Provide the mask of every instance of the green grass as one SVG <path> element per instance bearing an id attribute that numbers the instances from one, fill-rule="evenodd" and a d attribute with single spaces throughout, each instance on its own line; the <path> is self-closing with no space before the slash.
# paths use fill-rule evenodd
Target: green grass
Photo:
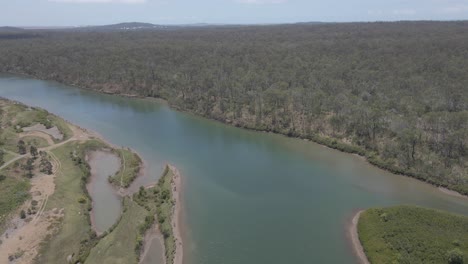
<path id="1" fill-rule="evenodd" d="M 12 155 L 14 154 L 8 152 L 4 152 L 4 156 L 3 159 L 4 163 L 2 164 L 0 164 L 1 165 L 2 165 L 15 158 L 16 156 L 17 155 Z"/>
<path id="2" fill-rule="evenodd" d="M 91 251 L 86 263 L 93 264 L 111 263 L 116 264 L 126 264 L 137 263 L 137 257 L 135 250 L 139 234 L 139 228 L 144 222 L 145 218 L 149 212 L 128 198 L 123 201 L 124 205 L 124 212 L 116 227 L 108 235 L 101 239 L 97 245 Z"/>
<path id="3" fill-rule="evenodd" d="M 27 146 L 34 146 L 37 148 L 41 148 L 49 146 L 48 142 L 44 138 L 33 136 L 26 136 L 21 139 L 26 143 Z"/>
<path id="4" fill-rule="evenodd" d="M 167 165 L 162 176 L 155 187 L 148 189 L 140 189 L 140 191 L 134 195 L 134 200 L 139 204 L 151 212 L 155 212 L 157 215 L 160 230 L 164 238 L 166 261 L 167 264 L 173 264 L 176 245 L 171 224 L 172 220 L 172 211 L 174 203 L 171 184 L 173 176 L 172 172 Z"/>
<path id="5" fill-rule="evenodd" d="M 120 169 L 118 173 L 109 179 L 111 183 L 119 187 L 122 181 L 122 187 L 127 188 L 139 174 L 142 163 L 141 158 L 135 153 L 129 150 L 125 149 L 119 149 L 115 151 L 121 159 L 122 164 Z M 125 164 L 122 163 L 125 162 Z"/>
<path id="6" fill-rule="evenodd" d="M 18 148 L 17 146 L 19 138 L 17 132 L 12 128 L 14 127 L 6 127 L 6 128 L 0 131 L 0 147 L 3 149 L 11 151 L 15 153 L 18 153 Z"/>
<path id="7" fill-rule="evenodd" d="M 362 213 L 358 225 L 358 229 L 359 237 L 368 258 L 371 263 L 409 263 L 413 264 L 422 263 L 450 263 L 448 260 L 448 253 L 457 248 L 464 254 L 464 263 L 468 263 L 468 217 L 456 215 L 441 211 L 410 206 L 396 206 L 398 207 L 370 209 Z"/>
<path id="8" fill-rule="evenodd" d="M 65 215 L 58 232 L 44 243 L 36 263 L 63 263 L 66 259 L 68 255 L 75 254 L 74 259 L 83 261 L 96 242 L 96 236 L 90 225 L 89 210 L 92 206 L 85 187 L 89 173 L 89 168 L 84 161 L 84 154 L 86 151 L 96 149 L 105 145 L 101 142 L 94 139 L 83 144 L 72 142 L 51 151 L 61 161 L 61 168 L 55 180 L 56 188 L 55 192 L 49 199 L 46 209 L 61 208 L 65 208 Z M 87 197 L 85 203 L 80 203 L 79 200 L 84 197 Z"/>
<path id="9" fill-rule="evenodd" d="M 6 226 L 7 220 L 10 219 L 10 215 L 18 209 L 26 200 L 30 198 L 29 190 L 30 188 L 30 184 L 28 180 L 16 177 L 13 177 L 5 170 L 0 171 L 0 175 L 6 176 L 1 178 L 0 183 L 0 233 L 3 233 Z"/>
<path id="10" fill-rule="evenodd" d="M 64 120 L 42 109 L 36 108 L 28 108 L 26 105 L 16 104 L 6 100 L 1 100 L 0 105 L 2 112 L 0 119 L 3 129 L 0 129 L 0 147 L 13 152 L 18 153 L 17 142 L 18 144 L 19 138 L 18 133 L 22 132 L 21 128 L 31 126 L 37 124 L 42 124 L 46 126 L 57 126 L 63 135 L 63 140 L 69 139 L 72 135 L 72 131 Z M 22 139 L 39 147 L 44 147 L 48 145 L 44 139 L 40 138 L 28 136 Z M 62 140 L 57 140 L 53 138 L 54 142 L 59 142 Z"/>

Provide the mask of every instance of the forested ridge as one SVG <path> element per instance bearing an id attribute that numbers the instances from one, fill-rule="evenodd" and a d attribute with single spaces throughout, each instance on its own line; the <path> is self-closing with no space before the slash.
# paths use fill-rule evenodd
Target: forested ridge
<path id="1" fill-rule="evenodd" d="M 377 166 L 468 194 L 468 21 L 454 22 L 401 22 L 387 23 L 305 24 L 265 26 L 184 28 L 173 30 L 103 32 L 43 31 L 0 34 L 0 72 L 20 73 L 104 92 L 165 98 L 175 108 L 242 127 L 310 139 L 337 149 L 366 156 L 369 161 Z"/>

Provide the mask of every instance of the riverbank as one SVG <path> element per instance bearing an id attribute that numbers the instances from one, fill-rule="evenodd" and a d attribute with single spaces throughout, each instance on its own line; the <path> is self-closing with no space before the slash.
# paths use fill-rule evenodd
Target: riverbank
<path id="1" fill-rule="evenodd" d="M 366 255 L 364 251 L 364 249 L 360 241 L 358 231 L 358 227 L 359 219 L 364 210 L 361 210 L 354 214 L 354 215 L 347 229 L 348 235 L 354 252 L 360 264 L 370 264 Z"/>
<path id="2" fill-rule="evenodd" d="M 164 243 L 166 264 L 182 264 L 183 260 L 183 249 L 181 223 L 181 200 L 182 180 L 179 171 L 173 165 L 166 165 L 162 175 L 156 183 L 148 185 L 146 188 L 142 188 L 133 196 L 133 200 L 141 206 L 147 209 L 149 213 L 147 220 L 141 229 L 142 233 L 141 236 L 145 238 L 139 246 L 141 257 L 145 252 L 145 248 L 149 247 L 155 237 L 147 236 L 148 232 L 152 232 L 153 221 L 157 220 L 159 230 L 163 237 Z M 151 217 L 155 215 L 156 219 Z"/>
<path id="3" fill-rule="evenodd" d="M 151 100 L 162 101 L 166 103 L 174 109 L 192 115 L 205 118 L 225 124 L 250 130 L 259 132 L 272 133 L 282 135 L 287 137 L 301 139 L 311 141 L 324 146 L 347 153 L 356 154 L 365 158 L 367 162 L 375 166 L 391 173 L 405 176 L 413 178 L 435 186 L 436 188 L 441 187 L 461 194 L 468 197 L 468 190 L 466 186 L 452 185 L 447 182 L 442 181 L 432 178 L 426 177 L 426 175 L 418 172 L 414 172 L 393 164 L 380 158 L 372 151 L 356 145 L 343 142 L 336 138 L 314 134 L 306 136 L 295 135 L 279 131 L 272 131 L 247 125 L 240 123 L 236 123 L 231 120 L 226 120 L 222 118 L 215 118 L 211 116 L 197 113 L 169 103 L 167 99 L 156 97 L 147 97 L 135 94 L 126 94 L 118 93 L 114 91 L 110 92 L 102 88 L 88 88 L 75 84 L 77 83 L 70 84 L 53 79 L 50 81 L 53 81 L 76 87 L 80 89 L 99 92 L 105 94 L 109 94 L 131 98 L 137 98 L 147 100 Z M 8 74 L 25 76 L 41 80 L 51 80 L 49 79 L 45 79 L 38 76 L 30 75 L 22 73 L 8 72 Z"/>
<path id="4" fill-rule="evenodd" d="M 70 126 L 60 118 L 41 109 L 29 107 L 20 103 L 1 98 L 1 107 L 2 113 L 0 117 L 3 125 L 1 131 L 3 141 L 2 148 L 12 148 L 7 152 L 16 157 L 1 166 L 0 193 L 8 197 L 2 197 L 3 204 L 1 205 L 0 216 L 1 241 L 0 246 L 0 263 L 11 261 L 18 263 L 29 263 L 39 254 L 43 241 L 54 234 L 58 229 L 62 220 L 65 216 L 63 208 L 51 205 L 54 196 L 59 188 L 57 183 L 62 175 L 62 161 L 55 156 L 54 152 L 73 141 L 79 141 L 83 139 L 83 135 L 76 132 L 74 127 Z M 54 140 L 48 130 L 43 131 L 43 122 L 48 124 L 55 133 L 60 135 L 59 139 Z M 23 127 L 28 128 L 28 133 L 23 132 Z M 18 148 L 11 144 L 18 142 Z M 71 169 L 68 174 L 74 174 Z"/>
<path id="5" fill-rule="evenodd" d="M 175 245 L 174 264 L 183 264 L 183 247 L 181 231 L 181 198 L 182 180 L 179 172 L 177 168 L 171 165 L 168 165 L 170 169 L 173 173 L 171 184 L 172 188 L 172 196 L 174 200 L 173 212 L 171 222 L 172 220 L 172 226 L 175 239 Z"/>
<path id="6" fill-rule="evenodd" d="M 442 187 L 438 187 L 438 190 L 442 192 L 451 196 L 461 198 L 468 199 L 468 195 L 464 195 L 458 192 Z"/>
<path id="7" fill-rule="evenodd" d="M 57 116 L 35 107 L 30 107 L 18 102 L 1 99 L 2 113 L 0 118 L 10 120 L 3 129 L 7 130 L 8 148 L 7 152 L 14 156 L 1 166 L 0 190 L 7 196 L 11 208 L 0 212 L 1 241 L 0 246 L 0 263 L 30 263 L 34 259 L 46 263 L 57 263 L 65 260 L 75 262 L 88 261 L 88 256 L 96 246 L 103 247 L 123 241 L 122 248 L 131 250 L 121 257 L 120 252 L 112 251 L 104 258 L 125 259 L 124 263 L 131 263 L 131 256 L 136 263 L 138 257 L 129 242 L 136 243 L 134 239 L 141 223 L 145 221 L 146 211 L 128 198 L 123 197 L 129 202 L 123 204 L 128 214 L 122 215 L 121 204 L 119 193 L 108 181 L 108 176 L 127 167 L 131 169 L 126 173 L 133 181 L 143 169 L 142 159 L 134 152 L 128 149 L 127 154 L 137 157 L 128 160 L 138 161 L 138 166 L 129 166 L 117 156 L 118 148 L 96 133 L 79 127 Z M 63 131 L 64 139 L 53 141 L 50 134 L 36 132 L 35 124 L 42 122 L 48 118 L 57 131 Z M 115 196 L 118 207 L 116 216 L 103 215 L 96 220 L 96 210 L 101 212 L 109 209 L 110 193 Z M 10 149 L 16 149 L 15 143 L 25 140 L 25 153 L 13 153 Z M 32 125 L 31 131 L 24 134 L 16 123 Z M 126 239 L 120 239 L 131 227 L 134 228 L 135 235 Z M 102 197 L 103 190 L 97 183 L 109 187 L 107 197 Z M 99 189 L 98 193 L 101 197 L 96 197 L 95 186 Z M 98 223 L 102 226 L 103 222 L 107 225 L 103 228 L 98 228 Z M 36 144 L 35 154 L 31 144 Z M 111 154 L 112 160 L 105 160 Z M 16 193 L 11 194 L 5 190 L 10 190 Z M 45 166 L 49 160 L 50 168 Z M 16 199 L 14 204 L 10 199 Z M 106 243 L 100 243 L 104 238 Z"/>

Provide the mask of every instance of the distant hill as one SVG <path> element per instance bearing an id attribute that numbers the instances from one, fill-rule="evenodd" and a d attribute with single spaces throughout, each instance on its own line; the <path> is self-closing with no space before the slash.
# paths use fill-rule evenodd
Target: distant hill
<path id="1" fill-rule="evenodd" d="M 97 32 L 128 31 L 134 31 L 157 30 L 172 30 L 184 28 L 199 28 L 222 27 L 233 27 L 256 26 L 254 25 L 248 25 L 226 24 L 221 24 L 199 23 L 189 24 L 167 25 L 161 25 L 148 23 L 136 22 L 124 22 L 124 23 L 96 26 L 85 26 L 77 27 L 70 30 L 77 31 L 93 31 Z"/>
<path id="2" fill-rule="evenodd" d="M 20 32 L 24 31 L 24 29 L 16 27 L 4 26 L 2 27 L 0 27 L 0 31 L 1 33 L 8 32 L 6 33 L 16 32 Z"/>
<path id="3" fill-rule="evenodd" d="M 73 30 L 78 31 L 127 31 L 144 30 L 163 29 L 168 28 L 173 26 L 157 25 L 149 23 L 133 22 L 125 22 L 127 23 L 122 23 L 106 25 L 98 26 L 86 26 L 74 28 Z"/>
<path id="4" fill-rule="evenodd" d="M 0 27 L 0 40 L 17 39 L 36 38 L 40 36 L 40 35 L 35 32 L 34 32 L 21 28 L 5 26 L 4 27 Z"/>

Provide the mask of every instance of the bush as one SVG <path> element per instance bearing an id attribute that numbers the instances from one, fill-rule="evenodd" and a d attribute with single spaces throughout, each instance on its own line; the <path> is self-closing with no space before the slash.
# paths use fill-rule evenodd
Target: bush
<path id="1" fill-rule="evenodd" d="M 459 248 L 455 248 L 447 253 L 447 259 L 449 264 L 463 264 L 464 262 L 463 257 L 463 253 Z"/>
<path id="2" fill-rule="evenodd" d="M 86 203 L 87 199 L 84 197 L 80 197 L 78 200 L 78 202 L 82 204 Z"/>
<path id="3" fill-rule="evenodd" d="M 23 210 L 21 210 L 20 214 L 20 218 L 23 219 L 27 218 L 26 217 L 26 212 Z"/>

